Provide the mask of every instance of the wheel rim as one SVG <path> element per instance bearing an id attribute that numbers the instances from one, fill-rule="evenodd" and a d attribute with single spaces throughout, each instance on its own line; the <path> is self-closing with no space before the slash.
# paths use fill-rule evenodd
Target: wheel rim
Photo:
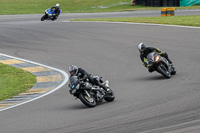
<path id="1" fill-rule="evenodd" d="M 93 103 L 94 101 L 94 99 L 90 97 L 89 98 L 86 94 L 84 97 L 89 103 Z"/>
<path id="2" fill-rule="evenodd" d="M 170 73 L 169 73 L 164 65 L 161 65 L 162 70 L 168 75 L 170 75 Z"/>

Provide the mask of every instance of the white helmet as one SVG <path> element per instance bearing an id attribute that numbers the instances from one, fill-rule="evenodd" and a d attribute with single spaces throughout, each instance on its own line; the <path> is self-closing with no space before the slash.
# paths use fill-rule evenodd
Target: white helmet
<path id="1" fill-rule="evenodd" d="M 138 45 L 138 49 L 140 53 L 142 53 L 146 47 L 144 43 L 142 42 Z"/>
<path id="2" fill-rule="evenodd" d="M 55 7 L 59 8 L 60 6 L 61 5 L 57 3 Z"/>

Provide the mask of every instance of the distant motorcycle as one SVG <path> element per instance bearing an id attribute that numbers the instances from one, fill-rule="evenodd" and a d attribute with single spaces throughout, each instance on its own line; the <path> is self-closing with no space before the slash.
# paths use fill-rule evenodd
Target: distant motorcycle
<path id="1" fill-rule="evenodd" d="M 54 21 L 55 20 L 54 16 L 55 12 L 54 10 L 51 10 L 51 8 L 45 10 L 45 15 L 42 16 L 41 21 L 47 20 L 51 20 Z M 60 9 L 60 14 L 62 12 Z"/>
<path id="2" fill-rule="evenodd" d="M 148 54 L 147 59 L 148 66 L 155 70 L 156 71 L 161 74 L 165 77 L 167 78 L 171 78 L 171 75 L 175 75 L 176 74 L 176 70 L 173 66 L 173 65 L 169 63 L 169 61 L 165 58 L 161 56 L 157 53 L 155 52 L 151 52 L 153 53 Z"/>
<path id="3" fill-rule="evenodd" d="M 95 76 L 95 79 L 100 81 L 101 82 L 110 89 L 108 90 L 110 91 L 106 91 L 102 88 L 98 86 L 90 84 L 87 79 L 79 79 L 79 77 L 77 76 L 71 76 L 69 79 L 70 83 L 69 86 L 69 90 L 70 94 L 77 98 L 79 98 L 83 104 L 89 107 L 94 107 L 98 104 L 96 103 L 100 103 L 104 100 L 103 99 L 108 102 L 112 102 L 115 98 L 114 92 L 109 88 L 109 82 L 107 79 L 104 83 L 98 76 Z"/>

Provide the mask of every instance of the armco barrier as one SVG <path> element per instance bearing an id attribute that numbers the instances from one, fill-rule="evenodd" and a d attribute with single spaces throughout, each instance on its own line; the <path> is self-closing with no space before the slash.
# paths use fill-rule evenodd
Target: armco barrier
<path id="1" fill-rule="evenodd" d="M 174 16 L 175 12 L 175 8 L 173 7 L 169 8 L 161 8 L 161 16 Z"/>

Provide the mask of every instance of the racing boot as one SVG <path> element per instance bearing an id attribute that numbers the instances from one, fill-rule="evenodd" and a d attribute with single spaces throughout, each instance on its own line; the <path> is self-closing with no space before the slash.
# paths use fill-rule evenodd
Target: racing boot
<path id="1" fill-rule="evenodd" d="M 171 65 L 173 65 L 171 60 L 168 58 L 167 59 Z"/>
<path id="2" fill-rule="evenodd" d="M 102 88 L 105 89 L 103 90 L 107 92 L 108 90 L 109 92 L 108 87 L 106 87 L 104 83 L 100 83 L 102 82 L 101 77 L 100 80 L 94 80 L 96 81 L 96 85 L 97 85 Z M 94 79 L 95 79 L 95 78 L 94 77 Z"/>
<path id="3" fill-rule="evenodd" d="M 168 60 L 168 61 L 171 65 L 172 63 L 172 62 L 169 58 L 167 53 L 165 52 L 160 55 L 164 57 Z"/>
<path id="4" fill-rule="evenodd" d="M 105 94 L 101 94 L 98 90 L 97 92 L 97 101 L 101 101 Z"/>
<path id="5" fill-rule="evenodd" d="M 110 89 L 104 85 L 102 84 L 99 86 L 101 87 L 107 92 L 109 92 Z"/>

